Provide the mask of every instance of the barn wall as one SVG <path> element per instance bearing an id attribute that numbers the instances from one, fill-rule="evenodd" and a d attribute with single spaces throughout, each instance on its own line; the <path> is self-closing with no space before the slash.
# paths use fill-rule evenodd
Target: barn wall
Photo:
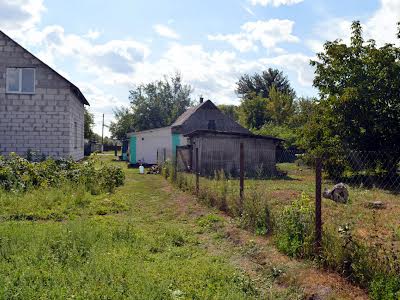
<path id="1" fill-rule="evenodd" d="M 246 176 L 263 176 L 274 175 L 276 172 L 275 144 L 273 140 L 234 136 L 220 135 L 206 136 L 192 137 L 193 149 L 199 147 L 199 162 L 200 170 L 202 175 L 212 175 L 217 170 L 223 170 L 227 173 L 236 176 L 239 174 L 240 153 L 240 143 L 244 143 L 245 169 Z M 193 163 L 195 169 L 195 163 Z"/>

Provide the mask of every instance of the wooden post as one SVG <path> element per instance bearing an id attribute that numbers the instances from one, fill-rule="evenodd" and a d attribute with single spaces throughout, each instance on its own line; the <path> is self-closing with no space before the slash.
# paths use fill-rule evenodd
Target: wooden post
<path id="1" fill-rule="evenodd" d="M 177 169 L 178 163 L 177 165 L 178 159 L 178 155 L 177 157 L 178 152 L 178 148 L 176 146 L 175 151 L 175 157 L 173 158 L 174 162 L 173 160 L 174 166 L 174 177 L 173 179 L 175 183 L 177 180 L 177 173 L 178 167 Z"/>
<path id="2" fill-rule="evenodd" d="M 243 143 L 240 143 L 240 195 L 241 205 L 243 204 L 244 192 L 244 147 Z"/>
<path id="3" fill-rule="evenodd" d="M 163 148 L 163 153 L 164 157 L 163 158 L 163 162 L 167 161 L 166 160 L 166 148 Z"/>
<path id="4" fill-rule="evenodd" d="M 198 149 L 196 146 L 195 153 L 195 161 L 196 167 L 195 171 L 196 177 L 196 195 L 200 194 L 199 193 L 199 175 L 200 171 L 199 164 Z"/>
<path id="5" fill-rule="evenodd" d="M 316 174 L 315 181 L 316 185 L 315 190 L 316 194 L 315 195 L 315 249 L 317 254 L 319 254 L 321 250 L 322 246 L 322 223 L 321 210 L 322 212 L 321 203 L 321 188 L 322 182 L 321 184 L 322 178 L 322 161 L 320 157 L 316 158 Z"/>

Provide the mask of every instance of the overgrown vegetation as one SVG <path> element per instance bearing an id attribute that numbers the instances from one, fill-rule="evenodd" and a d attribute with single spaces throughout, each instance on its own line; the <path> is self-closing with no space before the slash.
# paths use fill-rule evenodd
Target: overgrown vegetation
<path id="1" fill-rule="evenodd" d="M 92 157 L 81 163 L 63 159 L 59 160 L 55 160 L 50 158 L 39 162 L 32 162 L 13 153 L 6 158 L 0 156 L 0 189 L 9 192 L 25 192 L 32 189 L 52 187 L 61 187 L 66 184 L 81 186 L 92 194 L 99 194 L 105 192 L 112 192 L 116 187 L 121 186 L 124 182 L 124 174 L 121 168 L 108 164 L 97 163 L 96 159 Z"/>
<path id="2" fill-rule="evenodd" d="M 352 204 L 340 206 L 332 202 L 324 203 L 324 210 L 323 251 L 319 255 L 315 254 L 314 244 L 315 220 L 314 204 L 309 195 L 314 189 L 314 181 L 308 177 L 308 173 L 301 170 L 293 164 L 283 164 L 289 175 L 293 176 L 292 180 L 273 179 L 267 180 L 246 180 L 246 188 L 244 200 L 240 201 L 238 180 L 225 177 L 224 172 L 216 172 L 213 178 L 200 178 L 200 189 L 198 195 L 199 200 L 208 205 L 216 207 L 225 212 L 236 219 L 239 225 L 261 235 L 272 234 L 278 249 L 291 257 L 313 259 L 323 267 L 334 270 L 349 280 L 367 289 L 373 299 L 398 299 L 400 292 L 399 280 L 400 276 L 399 244 L 397 240 L 396 230 L 389 236 L 382 235 L 385 229 L 379 227 L 375 210 L 361 208 L 366 206 L 358 201 L 365 201 L 365 192 L 361 189 L 352 191 Z M 195 175 L 179 172 L 175 174 L 172 164 L 166 163 L 163 169 L 163 175 L 184 190 L 195 193 Z M 371 234 L 366 238 L 353 234 L 353 225 L 344 223 L 352 218 L 359 221 Z M 279 193 L 287 189 L 290 198 L 280 198 Z M 397 228 L 395 220 L 385 226 Z M 387 220 L 391 220 L 391 216 L 387 215 Z M 334 212 L 338 209 L 344 212 Z M 383 192 L 379 195 L 384 196 Z"/>
<path id="3" fill-rule="evenodd" d="M 192 226 L 177 219 L 175 207 L 170 206 L 171 195 L 165 192 L 153 178 L 137 175 L 133 169 L 123 171 L 127 176 L 125 184 L 115 189 L 114 193 L 103 192 L 95 196 L 82 185 L 69 180 L 45 187 L 40 185 L 27 184 L 28 189 L 0 191 L 0 279 L 0 298 L 9 299 L 65 298 L 90 299 L 106 298 L 111 299 L 135 298 L 156 299 L 255 299 L 261 295 L 252 280 L 240 270 L 233 267 L 224 255 L 210 254 L 199 242 L 197 233 Z M 118 168 L 116 163 L 105 162 L 110 156 L 99 156 L 93 167 L 99 170 L 103 168 Z M 54 162 L 45 164 L 24 165 L 24 167 L 42 168 Z M 274 295 L 280 292 L 267 291 Z M 201 223 L 198 228 L 208 225 Z"/>

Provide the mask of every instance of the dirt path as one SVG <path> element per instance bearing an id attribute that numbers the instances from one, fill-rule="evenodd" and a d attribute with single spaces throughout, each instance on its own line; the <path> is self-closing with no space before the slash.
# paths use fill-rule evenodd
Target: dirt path
<path id="1" fill-rule="evenodd" d="M 204 206 L 196 201 L 195 197 L 177 190 L 164 181 L 162 189 L 171 196 L 171 204 L 176 211 L 176 217 L 183 222 L 191 223 L 195 231 L 198 226 L 199 220 L 205 219 L 209 216 L 218 216 L 219 220 L 207 225 L 205 232 L 199 232 L 199 238 L 205 248 L 210 252 L 217 254 L 225 253 L 233 265 L 245 271 L 263 292 L 263 297 L 268 298 L 268 292 L 270 288 L 286 290 L 296 288 L 303 294 L 305 299 L 369 299 L 365 291 L 350 284 L 337 274 L 319 269 L 310 262 L 292 259 L 278 252 L 270 238 L 257 236 L 238 227 L 233 219 L 218 211 Z"/>

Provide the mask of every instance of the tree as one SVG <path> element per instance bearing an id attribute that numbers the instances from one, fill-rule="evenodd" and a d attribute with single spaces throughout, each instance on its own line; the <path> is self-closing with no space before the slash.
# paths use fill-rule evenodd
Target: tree
<path id="1" fill-rule="evenodd" d="M 93 133 L 94 118 L 93 114 L 89 112 L 85 107 L 84 110 L 84 138 L 87 139 L 92 139 L 93 137 L 94 131 Z"/>
<path id="2" fill-rule="evenodd" d="M 115 108 L 114 113 L 115 121 L 111 122 L 109 129 L 110 132 L 112 137 L 116 139 L 121 140 L 125 139 L 128 132 L 134 131 L 134 116 L 130 108 L 124 107 L 120 107 L 122 108 Z"/>
<path id="3" fill-rule="evenodd" d="M 236 121 L 240 120 L 239 119 L 238 106 L 225 104 L 220 104 L 222 105 L 218 105 L 218 107 L 224 114 L 228 116 L 232 119 Z"/>
<path id="4" fill-rule="evenodd" d="M 278 91 L 275 86 L 272 86 L 270 90 L 268 99 L 267 100 L 267 113 L 272 122 L 276 125 L 282 125 L 287 123 L 289 119 L 293 114 L 295 110 L 293 97 L 291 95 L 284 93 Z"/>
<path id="5" fill-rule="evenodd" d="M 182 83 L 181 74 L 177 73 L 169 78 L 166 77 L 162 80 L 155 81 L 147 84 L 141 84 L 134 89 L 129 91 L 130 95 L 129 98 L 131 103 L 130 107 L 122 107 L 114 110 L 115 121 L 111 123 L 110 130 L 113 138 L 122 139 L 126 138 L 127 133 L 133 131 L 137 131 L 167 126 L 172 124 L 192 103 L 190 96 L 192 92 L 192 87 Z"/>
<path id="6" fill-rule="evenodd" d="M 190 96 L 192 92 L 192 87 L 182 83 L 181 74 L 177 73 L 169 79 L 165 77 L 164 79 L 146 84 L 142 84 L 133 90 L 131 90 L 129 98 L 131 102 L 131 107 L 133 115 L 133 128 L 136 130 L 143 130 L 171 125 L 192 103 Z"/>
<path id="7" fill-rule="evenodd" d="M 247 97 L 243 98 L 239 110 L 239 122 L 244 126 L 250 129 L 259 129 L 265 124 L 270 121 L 270 119 L 267 113 L 267 99 L 261 96 L 262 95 L 256 96 L 252 94 Z"/>
<path id="8" fill-rule="evenodd" d="M 327 152 L 334 159 L 342 149 L 364 151 L 389 151 L 400 152 L 400 49 L 391 43 L 378 48 L 374 40 L 364 41 L 360 22 L 356 21 L 352 24 L 351 44 L 347 45 L 339 40 L 325 43 L 323 52 L 316 55 L 318 59 L 310 62 L 316 68 L 315 73 L 314 86 L 319 89 L 321 99 L 316 113 L 307 125 L 302 135 L 302 143 L 305 148 L 315 152 Z M 389 168 L 387 161 L 383 162 L 376 159 L 375 164 L 382 164 Z M 389 163 L 393 168 L 393 161 Z"/>
<path id="9" fill-rule="evenodd" d="M 279 92 L 290 95 L 294 100 L 295 96 L 295 92 L 291 86 L 289 81 L 287 77 L 283 73 L 283 72 L 276 69 L 269 68 L 268 70 L 264 71 L 260 74 L 255 74 L 251 76 L 247 74 L 241 76 L 237 84 L 236 92 L 240 98 L 244 99 L 250 97 L 261 96 L 264 98 L 269 98 L 270 89 L 274 86 Z"/>

